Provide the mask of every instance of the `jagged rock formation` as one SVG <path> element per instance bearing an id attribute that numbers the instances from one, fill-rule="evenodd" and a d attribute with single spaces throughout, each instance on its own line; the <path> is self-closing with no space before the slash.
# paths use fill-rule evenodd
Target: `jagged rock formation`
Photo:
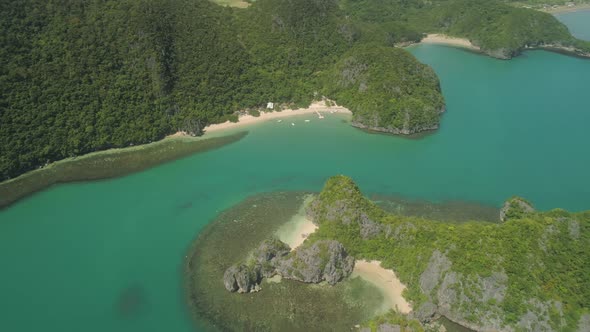
<path id="1" fill-rule="evenodd" d="M 244 264 L 240 264 L 238 265 L 234 265 L 229 268 L 225 271 L 223 279 L 224 285 L 227 290 L 231 292 L 237 291 L 240 293 L 245 293 L 258 290 L 258 286 L 261 280 L 261 276 L 260 271 L 257 267 L 251 268 Z"/>
<path id="2" fill-rule="evenodd" d="M 327 281 L 331 286 L 335 284 L 351 274 L 354 266 L 354 258 L 348 255 L 342 244 L 336 241 L 318 241 L 309 247 L 296 250 L 294 254 L 285 259 L 279 260 L 275 271 L 284 278 L 296 280 L 308 283 L 318 283 L 322 281 Z"/>
<path id="3" fill-rule="evenodd" d="M 445 254 L 435 249 L 426 268 L 420 277 L 420 287 L 422 291 L 429 299 L 413 314 L 415 318 L 423 322 L 430 322 L 442 316 L 462 325 L 477 330 L 504 330 L 503 323 L 499 316 L 499 309 L 491 307 L 489 311 L 479 313 L 479 324 L 474 324 L 467 319 L 469 312 L 465 309 L 473 305 L 475 301 L 483 305 L 491 302 L 500 303 L 505 297 L 507 277 L 504 272 L 495 272 L 487 277 L 478 276 L 474 278 L 451 270 L 452 263 Z M 467 290 L 477 289 L 479 294 L 474 296 Z"/>
<path id="4" fill-rule="evenodd" d="M 307 283 L 317 283 L 325 281 L 333 285 L 350 275 L 354 267 L 354 258 L 348 255 L 341 243 L 332 240 L 318 241 L 309 247 L 301 248 L 291 252 L 288 245 L 276 239 L 271 239 L 263 242 L 254 252 L 250 261 L 246 264 L 242 263 L 231 266 L 225 271 L 223 279 L 225 288 L 231 292 L 246 293 L 260 290 L 260 283 L 262 279 L 272 277 L 277 274 L 286 279 L 291 279 Z"/>

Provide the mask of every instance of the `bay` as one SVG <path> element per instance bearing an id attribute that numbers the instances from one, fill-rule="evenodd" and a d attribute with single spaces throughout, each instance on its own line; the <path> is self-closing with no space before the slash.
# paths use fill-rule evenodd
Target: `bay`
<path id="1" fill-rule="evenodd" d="M 270 122 L 250 127 L 250 134 L 238 142 L 119 179 L 56 186 L 32 196 L 0 212 L 0 295 L 1 327 L 11 331 L 106 331 L 192 331 L 194 327 L 187 309 L 183 289 L 182 270 L 186 250 L 199 231 L 222 211 L 255 194 L 277 191 L 319 191 L 327 177 L 343 173 L 354 178 L 365 193 L 391 195 L 433 201 L 469 201 L 497 206 L 513 194 L 525 197 L 541 209 L 559 207 L 576 211 L 590 208 L 590 156 L 588 152 L 590 113 L 588 90 L 590 83 L 590 61 L 542 51 L 533 51 L 511 61 L 502 61 L 443 46 L 421 45 L 411 50 L 420 60 L 434 67 L 440 78 L 447 106 L 440 130 L 419 139 L 411 139 L 368 133 L 349 127 L 344 116 L 328 115 L 322 121 L 313 116 L 299 117 L 282 123 Z"/>

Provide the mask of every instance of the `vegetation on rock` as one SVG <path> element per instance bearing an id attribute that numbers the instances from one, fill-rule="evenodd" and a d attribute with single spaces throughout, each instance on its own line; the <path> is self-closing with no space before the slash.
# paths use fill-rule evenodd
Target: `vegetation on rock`
<path id="1" fill-rule="evenodd" d="M 334 66 L 334 70 L 328 78 L 326 95 L 353 111 L 353 126 L 397 134 L 410 134 L 426 130 L 432 130 L 438 128 L 439 122 L 439 115 L 444 111 L 444 102 L 440 89 L 438 78 L 432 68 L 416 61 L 411 54 L 401 49 L 371 44 L 366 44 L 355 48 L 343 55 L 342 59 Z"/>
<path id="2" fill-rule="evenodd" d="M 480 330 L 544 330 L 549 331 L 578 330 L 580 324 L 585 324 L 590 304 L 590 212 L 570 213 L 559 209 L 546 212 L 536 212 L 528 208 L 525 213 L 508 213 L 509 217 L 502 223 L 477 222 L 457 223 L 428 220 L 387 214 L 363 196 L 350 177 L 338 176 L 328 180 L 324 189 L 310 205 L 308 214 L 320 227 L 307 241 L 331 239 L 341 242 L 352 255 L 359 259 L 381 260 L 382 266 L 393 269 L 407 288 L 405 295 L 413 304 L 415 318 L 426 323 L 441 315 L 465 326 Z M 365 236 L 368 223 L 376 230 L 370 237 Z M 519 198 L 516 202 L 519 211 L 523 210 Z"/>
<path id="3" fill-rule="evenodd" d="M 283 278 L 295 280 L 307 283 L 317 283 L 325 281 L 332 285 L 351 275 L 354 265 L 354 258 L 348 255 L 342 244 L 332 240 L 318 241 L 309 246 L 298 248 L 291 252 L 289 246 L 277 239 L 270 239 L 262 242 L 260 246 L 253 253 L 247 263 L 243 263 L 232 265 L 225 271 L 223 279 L 225 287 L 230 292 L 246 293 L 260 290 L 259 286 L 263 277 L 268 278 L 278 275 Z"/>

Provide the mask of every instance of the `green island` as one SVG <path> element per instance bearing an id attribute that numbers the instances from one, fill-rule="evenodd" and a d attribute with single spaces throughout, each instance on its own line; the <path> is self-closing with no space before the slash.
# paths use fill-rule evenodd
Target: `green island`
<path id="1" fill-rule="evenodd" d="M 587 57 L 590 43 L 573 38 L 566 27 L 549 14 L 497 0 L 386 1 L 350 0 L 262 0 L 250 2 L 220 1 L 223 5 L 236 5 L 243 8 L 227 7 L 204 0 L 59 1 L 28 0 L 24 1 L 4 1 L 0 6 L 0 26 L 4 32 L 0 38 L 0 166 L 0 180 L 8 180 L 52 162 L 92 152 L 149 143 L 179 131 L 200 136 L 207 125 L 238 120 L 239 111 L 256 113 L 271 101 L 281 107 L 304 107 L 325 96 L 352 110 L 355 126 L 398 134 L 409 134 L 437 128 L 444 103 L 436 75 L 407 52 L 394 47 L 420 41 L 428 33 L 439 33 L 467 39 L 492 57 L 511 58 L 530 48 L 547 48 Z"/>
<path id="2" fill-rule="evenodd" d="M 216 327 L 226 329 L 248 326 L 253 329 L 277 329 L 279 324 L 287 324 L 289 330 L 305 328 L 313 330 L 353 328 L 380 329 L 391 328 L 403 331 L 438 331 L 440 317 L 477 331 L 585 331 L 590 328 L 588 264 L 590 257 L 590 211 L 572 213 L 558 209 L 545 212 L 535 211 L 528 201 L 514 196 L 504 204 L 495 222 L 478 220 L 464 221 L 445 221 L 389 212 L 365 197 L 350 177 L 336 176 L 328 179 L 323 190 L 311 199 L 304 200 L 302 193 L 268 195 L 245 201 L 240 207 L 226 212 L 207 230 L 200 234 L 189 254 L 187 262 L 187 292 L 191 295 L 189 301 L 200 317 L 216 323 L 224 322 L 229 325 Z M 374 317 L 365 311 L 375 310 L 375 303 L 364 303 L 362 296 L 355 300 L 358 307 L 346 307 L 351 294 L 364 294 L 357 287 L 366 287 L 350 276 L 355 259 L 357 265 L 362 261 L 379 261 L 383 268 L 393 270 L 406 287 L 401 295 L 411 304 L 411 312 L 389 311 Z M 284 222 L 303 202 L 299 214 L 311 220 L 318 228 L 294 250 L 276 238 L 277 220 Z M 327 307 L 332 311 L 323 313 L 329 318 L 343 310 L 351 314 L 341 321 L 318 322 L 319 310 Z M 268 319 L 260 303 L 274 303 L 273 298 L 290 298 L 294 301 L 273 304 L 275 320 Z M 305 307 L 307 292 L 317 292 L 317 306 Z M 236 318 L 232 306 L 238 306 L 245 314 Z M 294 312 L 288 303 L 297 303 L 302 312 Z M 213 305 L 206 300 L 215 294 L 217 299 Z M 229 242 L 216 241 L 221 235 Z M 364 299 L 376 296 L 366 292 Z M 271 281 L 282 276 L 283 282 Z M 288 319 L 290 312 L 297 317 Z M 230 293 L 238 290 L 244 294 Z"/>

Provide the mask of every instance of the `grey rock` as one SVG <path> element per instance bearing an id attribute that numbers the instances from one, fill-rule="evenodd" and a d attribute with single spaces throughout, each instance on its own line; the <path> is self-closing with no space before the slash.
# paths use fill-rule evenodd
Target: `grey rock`
<path id="1" fill-rule="evenodd" d="M 514 53 L 505 48 L 498 48 L 500 49 L 488 50 L 484 50 L 484 54 L 485 53 L 492 57 L 499 59 L 506 60 L 510 59 L 517 54 Z"/>
<path id="2" fill-rule="evenodd" d="M 366 213 L 362 212 L 359 219 L 360 232 L 362 239 L 369 239 L 374 237 L 381 233 L 382 229 L 381 224 L 377 223 L 370 219 Z"/>
<path id="3" fill-rule="evenodd" d="M 258 263 L 262 263 L 270 261 L 276 257 L 282 257 L 288 254 L 292 249 L 285 243 L 277 239 L 270 239 L 262 242 L 259 247 L 255 250 L 254 255 L 255 258 Z"/>
<path id="4" fill-rule="evenodd" d="M 437 310 L 439 314 L 446 316 L 455 316 L 452 311 L 454 303 L 457 303 L 460 297 L 456 290 L 454 286 L 458 283 L 458 274 L 454 272 L 447 272 L 444 277 L 440 286 L 437 293 L 438 305 L 439 305 Z"/>
<path id="5" fill-rule="evenodd" d="M 238 290 L 237 280 L 236 282 L 235 276 L 238 271 L 238 268 L 235 264 L 227 269 L 226 270 L 224 274 L 223 280 L 225 288 L 230 292 L 234 292 Z"/>
<path id="6" fill-rule="evenodd" d="M 439 128 L 439 124 L 435 123 L 426 125 L 416 126 L 410 127 L 409 124 L 410 120 L 408 111 L 403 125 L 401 128 L 389 126 L 388 127 L 384 127 L 380 125 L 381 121 L 378 117 L 379 116 L 374 114 L 373 119 L 369 119 L 363 118 L 359 116 L 355 116 L 351 122 L 351 126 L 371 131 L 388 133 L 395 135 L 410 135 L 422 132 L 435 130 Z M 440 114 L 444 113 L 446 109 L 443 107 L 438 110 L 434 110 L 433 113 Z"/>
<path id="7" fill-rule="evenodd" d="M 505 203 L 500 211 L 500 221 L 504 222 L 510 219 L 516 219 L 520 218 L 524 216 L 528 213 L 531 213 L 535 211 L 531 204 L 522 198 L 518 197 L 514 197 L 505 202 Z"/>
<path id="8" fill-rule="evenodd" d="M 387 324 L 382 324 L 377 327 L 377 332 L 401 332 L 401 327 L 398 325 L 393 325 L 389 324 L 385 323 Z"/>
<path id="9" fill-rule="evenodd" d="M 560 330 L 566 326 L 565 320 L 563 318 L 562 305 L 560 302 L 550 301 L 543 302 L 537 299 L 532 299 L 527 302 L 531 308 L 521 317 L 517 325 L 520 328 L 527 331 L 537 331 L 541 332 L 550 331 L 555 331 L 550 322 L 549 313 L 555 310 L 560 313 L 561 321 L 558 330 Z"/>
<path id="10" fill-rule="evenodd" d="M 428 322 L 436 318 L 437 312 L 437 306 L 431 302 L 430 301 L 423 304 L 416 310 L 412 313 L 413 317 L 420 321 L 421 322 Z"/>
<path id="11" fill-rule="evenodd" d="M 580 225 L 578 221 L 573 219 L 569 219 L 568 222 L 568 229 L 570 237 L 574 240 L 578 240 L 580 236 Z"/>
<path id="12" fill-rule="evenodd" d="M 343 224 L 348 225 L 355 220 L 358 220 L 359 216 L 359 212 L 346 200 L 339 200 L 327 206 L 326 219 L 329 221 L 335 221 L 340 220 Z"/>
<path id="13" fill-rule="evenodd" d="M 224 274 L 223 281 L 224 285 L 227 290 L 231 292 L 246 293 L 252 291 L 261 281 L 260 267 L 261 266 L 257 265 L 251 268 L 243 264 L 238 265 L 234 265 L 227 269 Z"/>
<path id="14" fill-rule="evenodd" d="M 248 267 L 244 265 L 239 265 L 237 270 L 235 274 L 234 275 L 238 288 L 238 292 L 241 293 L 245 293 L 250 291 L 251 287 L 255 286 L 254 285 L 252 281 L 251 275 L 250 271 Z"/>
<path id="15" fill-rule="evenodd" d="M 442 274 L 448 270 L 449 270 L 452 264 L 450 260 L 443 254 L 439 251 L 435 250 L 432 255 L 430 259 L 427 267 L 420 277 L 420 285 L 423 292 L 428 296 L 436 286 L 440 282 Z"/>
<path id="16" fill-rule="evenodd" d="M 354 267 L 354 258 L 348 255 L 342 244 L 336 241 L 318 241 L 308 248 L 298 249 L 293 256 L 278 262 L 277 273 L 283 277 L 309 283 L 317 283 L 325 280 L 330 284 L 334 284 L 351 274 Z"/>
<path id="17" fill-rule="evenodd" d="M 400 225 L 396 227 L 392 235 L 390 230 L 390 236 L 392 236 L 396 241 L 408 243 L 414 240 L 414 231 L 417 229 L 415 225 L 409 222 L 405 222 Z"/>
<path id="18" fill-rule="evenodd" d="M 590 332 L 590 314 L 586 314 L 582 315 L 578 323 L 578 332 Z"/>
<path id="19" fill-rule="evenodd" d="M 482 290 L 482 302 L 487 302 L 492 299 L 496 299 L 496 303 L 500 303 L 503 300 L 506 293 L 507 287 L 508 276 L 503 272 L 494 272 L 491 276 L 484 278 L 480 278 L 480 283 Z"/>
<path id="20" fill-rule="evenodd" d="M 244 264 L 234 265 L 228 268 L 224 273 L 223 282 L 226 289 L 231 292 L 245 293 L 259 291 L 261 279 L 278 274 L 287 279 L 291 279 L 309 283 L 317 283 L 325 281 L 333 285 L 350 275 L 354 267 L 354 258 L 348 255 L 342 244 L 336 241 L 318 241 L 308 248 L 300 248 L 289 254 L 289 247 L 284 243 L 275 239 L 265 241 L 253 252 L 254 264 L 249 266 Z"/>
<path id="21" fill-rule="evenodd" d="M 276 273 L 276 260 L 288 255 L 291 249 L 287 244 L 277 239 L 270 239 L 262 242 L 260 246 L 254 251 L 253 255 L 255 260 L 260 267 L 259 269 L 260 271 L 261 277 L 269 278 L 274 276 Z"/>

